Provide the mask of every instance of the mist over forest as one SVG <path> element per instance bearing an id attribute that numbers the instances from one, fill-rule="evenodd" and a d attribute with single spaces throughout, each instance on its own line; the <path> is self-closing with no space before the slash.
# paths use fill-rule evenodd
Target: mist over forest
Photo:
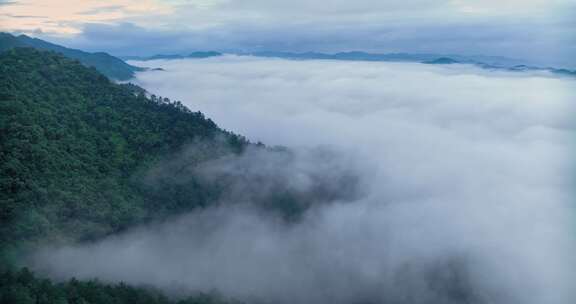
<path id="1" fill-rule="evenodd" d="M 0 0 L 0 304 L 576 304 L 576 152 L 575 0 L 335 0 L 321 1 L 299 0 Z"/>
<path id="2" fill-rule="evenodd" d="M 59 247 L 49 246 L 29 258 L 33 269 L 58 279 L 77 278 L 150 285 L 177 296 L 193 292 L 215 290 L 227 297 L 249 302 L 284 303 L 567 303 L 574 295 L 574 276 L 571 193 L 571 154 L 573 80 L 548 75 L 489 72 L 468 65 L 432 66 L 418 64 L 321 61 L 296 61 L 235 56 L 221 58 L 134 62 L 138 66 L 160 67 L 164 70 L 138 73 L 136 82 L 150 92 L 183 100 L 186 106 L 203 112 L 224 127 L 242 133 L 251 141 L 287 147 L 261 150 L 257 148 L 193 165 L 196 152 L 205 148 L 203 142 L 188 145 L 167 161 L 161 162 L 146 173 L 150 187 L 161 180 L 179 183 L 193 178 L 203 183 L 224 185 L 215 205 L 155 224 L 146 225 L 88 244 Z M 288 211 L 284 194 L 293 205 Z"/>

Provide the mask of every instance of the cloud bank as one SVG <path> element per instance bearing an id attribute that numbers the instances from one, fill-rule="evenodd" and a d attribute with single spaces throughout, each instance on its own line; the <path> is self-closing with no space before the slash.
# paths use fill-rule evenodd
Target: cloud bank
<path id="1" fill-rule="evenodd" d="M 333 180 L 347 171 L 358 177 L 361 195 L 339 196 L 306 212 L 301 219 L 289 225 L 246 204 L 233 204 L 239 197 L 250 202 L 255 195 L 224 197 L 232 203 L 186 215 L 167 223 L 145 227 L 92 244 L 59 248 L 46 248 L 31 261 L 37 269 L 57 278 L 79 277 L 144 284 L 159 287 L 176 295 L 196 291 L 219 290 L 223 295 L 245 300 L 280 303 L 428 303 L 563 304 L 573 302 L 575 277 L 572 191 L 574 121 L 571 117 L 574 81 L 541 74 L 491 72 L 464 65 L 439 66 L 399 63 L 300 61 L 228 56 L 214 59 L 138 62 L 167 70 L 138 74 L 138 82 L 150 91 L 184 101 L 191 109 L 200 110 L 226 128 L 270 144 L 286 145 L 298 152 L 288 161 L 256 153 L 206 164 L 199 173 L 218 179 L 222 174 L 248 177 L 235 184 L 234 190 L 267 193 L 270 183 L 280 180 L 286 189 L 309 190 L 311 178 Z M 305 152 L 320 146 L 337 157 L 316 159 Z M 254 176 L 264 176 L 256 186 L 250 183 Z"/>

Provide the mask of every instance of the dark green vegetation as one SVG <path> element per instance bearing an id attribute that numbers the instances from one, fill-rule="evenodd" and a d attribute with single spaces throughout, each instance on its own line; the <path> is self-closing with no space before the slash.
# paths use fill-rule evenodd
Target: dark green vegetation
<path id="1" fill-rule="evenodd" d="M 148 99 L 143 89 L 130 84 L 120 85 L 114 83 L 94 69 L 55 53 L 40 51 L 30 48 L 13 48 L 0 54 L 0 273 L 0 303 L 172 303 L 158 293 L 143 288 L 74 281 L 58 284 L 34 277 L 30 272 L 14 270 L 14 261 L 23 248 L 38 246 L 48 241 L 52 244 L 93 240 L 121 231 L 135 225 L 155 220 L 162 220 L 176 214 L 205 206 L 217 196 L 217 188 L 202 187 L 192 178 L 182 183 L 175 183 L 158 178 L 153 186 L 146 183 L 148 169 L 172 155 L 178 154 L 187 144 L 200 141 L 210 148 L 193 153 L 194 159 L 213 158 L 226 153 L 240 153 L 248 143 L 245 139 L 221 129 L 199 112 L 191 112 L 180 103 L 153 96 Z M 213 297 L 193 297 L 180 303 L 213 303 Z"/>
<path id="2" fill-rule="evenodd" d="M 161 293 L 150 288 L 134 287 L 121 283 L 114 285 L 106 284 L 96 281 L 79 281 L 74 279 L 61 283 L 54 283 L 50 280 L 38 278 L 31 272 L 24 268 L 19 271 L 6 271 L 0 273 L 0 304 L 122 304 L 126 303 L 135 304 L 213 304 L 236 303 L 222 300 L 218 295 L 206 294 L 201 294 L 178 300 L 171 300 Z"/>
<path id="3" fill-rule="evenodd" d="M 222 203 L 250 203 L 259 209 L 292 222 L 314 203 L 323 202 L 354 194 L 355 178 L 348 172 L 331 172 L 329 179 L 322 174 L 310 176 L 313 186 L 302 191 L 286 188 L 294 155 L 284 148 L 266 148 L 263 144 L 254 145 L 242 137 L 221 129 L 201 113 L 191 111 L 179 102 L 148 94 L 140 87 L 130 84 L 116 84 L 96 70 L 57 53 L 17 47 L 0 52 L 0 303 L 135 303 L 171 303 L 158 293 L 145 288 L 89 282 L 52 283 L 17 268 L 21 253 L 48 244 L 55 245 L 94 241 L 139 225 L 168 220 L 177 215 Z M 209 177 L 193 173 L 194 169 L 206 164 L 229 167 L 234 170 L 208 172 Z M 214 297 L 196 296 L 181 303 L 213 303 Z M 260 163 L 287 174 L 276 174 L 277 170 L 260 171 Z M 315 156 L 322 162 L 328 155 L 321 152 Z"/>
<path id="4" fill-rule="evenodd" d="M 16 48 L 0 54 L 0 208 L 0 241 L 3 248 L 24 241 L 46 240 L 57 241 L 94 239 L 115 232 L 135 224 L 204 206 L 215 197 L 215 191 L 199 187 L 193 178 L 182 184 L 170 184 L 158 179 L 153 187 L 145 183 L 147 169 L 159 161 L 180 152 L 185 145 L 197 141 L 218 143 L 228 151 L 240 152 L 247 143 L 245 139 L 222 130 L 199 112 L 191 112 L 180 103 L 154 96 L 147 98 L 143 90 L 133 85 L 114 84 L 95 70 L 54 53 L 42 52 L 29 48 Z M 198 159 L 219 154 L 213 149 L 205 149 L 204 155 L 194 155 Z"/>
<path id="5" fill-rule="evenodd" d="M 84 65 L 94 67 L 103 74 L 113 79 L 122 80 L 128 80 L 134 76 L 134 72 L 145 70 L 142 68 L 130 65 L 120 59 L 103 52 L 94 53 L 90 53 L 79 50 L 67 48 L 38 39 L 29 37 L 25 35 L 16 36 L 6 33 L 0 33 L 0 52 L 17 47 L 30 47 L 42 50 L 54 51 L 60 53 L 69 58 L 75 59 L 79 61 Z"/>

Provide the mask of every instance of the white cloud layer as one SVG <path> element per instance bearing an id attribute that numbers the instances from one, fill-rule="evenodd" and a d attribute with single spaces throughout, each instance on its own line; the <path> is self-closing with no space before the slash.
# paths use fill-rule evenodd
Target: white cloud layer
<path id="1" fill-rule="evenodd" d="M 349 165 L 362 175 L 367 191 L 361 198 L 320 207 L 297 224 L 289 227 L 245 209 L 226 207 L 188 215 L 165 225 L 144 228 L 88 246 L 51 249 L 43 253 L 35 266 L 57 277 L 74 276 L 154 285 L 174 292 L 216 289 L 228 296 L 284 303 L 349 303 L 367 300 L 400 303 L 465 303 L 525 304 L 562 304 L 574 302 L 575 275 L 572 194 L 574 120 L 571 116 L 575 81 L 545 75 L 491 72 L 464 65 L 436 66 L 418 64 L 328 61 L 294 61 L 228 56 L 215 59 L 138 62 L 167 70 L 138 74 L 138 82 L 152 92 L 185 102 L 192 110 L 200 110 L 224 127 L 269 144 L 283 144 L 294 148 L 324 146 L 352 160 Z M 297 163 L 307 169 L 288 170 L 295 180 L 319 165 L 304 161 Z M 468 292 L 459 295 L 448 287 L 458 285 Z"/>

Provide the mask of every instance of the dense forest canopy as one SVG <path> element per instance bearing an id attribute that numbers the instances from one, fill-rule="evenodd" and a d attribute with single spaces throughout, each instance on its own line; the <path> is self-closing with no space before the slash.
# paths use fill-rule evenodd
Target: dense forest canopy
<path id="1" fill-rule="evenodd" d="M 94 241 L 150 222 L 160 222 L 191 211 L 224 203 L 247 204 L 288 224 L 295 221 L 312 205 L 356 196 L 358 180 L 352 172 L 308 172 L 308 186 L 301 188 L 285 187 L 291 180 L 294 152 L 282 147 L 267 147 L 260 143 L 252 144 L 243 137 L 221 129 L 201 113 L 191 111 L 180 102 L 153 95 L 133 84 L 116 84 L 96 70 L 57 53 L 17 47 L 0 53 L 0 213 L 0 269 L 3 273 L 0 283 L 0 303 L 145 303 L 171 303 L 169 299 L 148 288 L 106 284 L 94 281 L 53 283 L 37 276 L 25 269 L 18 269 L 19 255 L 44 245 L 70 244 Z M 319 149 L 307 155 L 311 162 L 338 161 L 336 156 Z M 185 299 L 180 303 L 210 303 L 221 300 L 212 295 L 200 295 Z M 205 174 L 193 173 L 196 169 L 209 172 Z"/>
<path id="2" fill-rule="evenodd" d="M 74 279 L 64 282 L 53 282 L 48 279 L 43 279 L 36 276 L 26 268 L 16 271 L 5 271 L 0 273 L 0 303 L 5 304 L 122 304 L 126 303 L 137 304 L 210 304 L 241 303 L 233 300 L 226 299 L 215 293 L 202 293 L 176 300 L 169 298 L 158 291 L 147 287 L 135 287 L 121 283 L 117 284 L 106 284 L 96 280 L 82 281 Z"/>
<path id="3" fill-rule="evenodd" d="M 95 239 L 143 222 L 162 218 L 206 205 L 216 196 L 216 189 L 200 188 L 192 178 L 185 183 L 176 184 L 164 183 L 151 188 L 142 183 L 139 174 L 166 156 L 177 152 L 187 143 L 203 141 L 224 147 L 221 153 L 239 153 L 248 143 L 244 138 L 223 130 L 200 113 L 190 111 L 180 103 L 156 96 L 147 97 L 145 91 L 131 84 L 116 84 L 92 68 L 88 68 L 76 61 L 51 52 L 40 51 L 30 48 L 14 48 L 0 54 L 0 223 L 0 248 L 2 255 L 0 303 L 168 303 L 167 299 L 151 291 L 121 285 L 111 286 L 95 282 L 72 282 L 57 284 L 38 278 L 24 270 L 16 271 L 12 265 L 21 248 L 47 242 L 68 242 Z M 210 301 L 195 300 L 187 303 L 207 303 Z M 220 153 L 212 149 L 210 157 L 215 157 Z"/>
<path id="4" fill-rule="evenodd" d="M 93 69 L 85 67 L 77 62 L 53 53 L 36 51 L 30 48 L 18 48 L 0 54 L 0 102 L 1 177 L 1 212 L 3 224 L 0 236 L 4 243 L 13 244 L 15 240 L 50 238 L 86 239 L 110 233 L 155 215 L 177 212 L 207 203 L 210 193 L 199 190 L 192 196 L 197 199 L 184 199 L 178 196 L 180 189 L 164 189 L 151 193 L 134 179 L 136 173 L 166 155 L 177 152 L 184 144 L 199 140 L 224 142 L 231 151 L 239 152 L 247 143 L 244 138 L 222 130 L 199 112 L 191 112 L 180 103 L 156 96 L 146 97 L 142 89 L 130 84 L 115 84 Z"/>

